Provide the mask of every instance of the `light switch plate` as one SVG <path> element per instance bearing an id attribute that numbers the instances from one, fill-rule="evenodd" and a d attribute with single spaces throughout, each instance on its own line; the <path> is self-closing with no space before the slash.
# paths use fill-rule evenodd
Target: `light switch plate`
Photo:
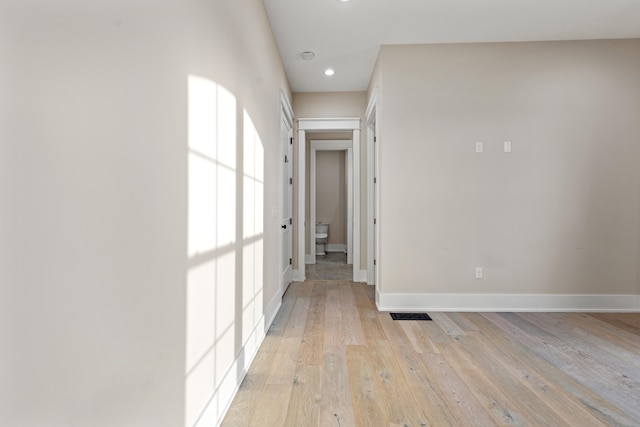
<path id="1" fill-rule="evenodd" d="M 511 145 L 512 145 L 511 141 L 504 141 L 504 152 L 506 153 L 510 153 L 512 150 Z"/>
<path id="2" fill-rule="evenodd" d="M 475 147 L 476 153 L 482 153 L 483 151 L 483 143 L 478 141 L 478 142 L 475 143 Z"/>

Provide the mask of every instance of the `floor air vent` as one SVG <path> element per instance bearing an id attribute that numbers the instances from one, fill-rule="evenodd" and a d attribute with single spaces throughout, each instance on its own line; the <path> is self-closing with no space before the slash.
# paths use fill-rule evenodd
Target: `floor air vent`
<path id="1" fill-rule="evenodd" d="M 428 321 L 432 320 L 430 316 L 428 314 L 424 313 L 390 313 L 391 316 L 393 320 L 424 320 Z"/>

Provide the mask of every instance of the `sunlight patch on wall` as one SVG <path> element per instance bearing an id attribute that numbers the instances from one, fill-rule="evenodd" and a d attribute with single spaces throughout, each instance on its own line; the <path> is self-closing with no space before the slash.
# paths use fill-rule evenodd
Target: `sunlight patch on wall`
<path id="1" fill-rule="evenodd" d="M 216 354 L 215 385 L 216 389 L 220 384 L 226 372 L 233 362 L 236 348 L 235 342 L 234 327 L 236 319 L 235 312 L 235 251 L 221 256 L 217 259 L 217 288 L 216 303 L 214 307 L 210 307 L 215 311 L 215 323 L 216 337 L 215 348 Z"/>
<path id="2" fill-rule="evenodd" d="M 188 133 L 188 192 L 187 299 L 185 425 L 189 427 L 203 424 L 214 425 L 225 405 L 224 398 L 236 386 L 235 382 L 251 356 L 240 352 L 244 348 L 256 348 L 264 333 L 263 293 L 264 167 L 264 147 L 253 122 L 245 110 L 242 117 L 236 117 L 237 102 L 233 94 L 211 80 L 191 75 L 188 80 Z M 237 135 L 238 120 L 242 120 L 241 135 Z M 242 159 L 237 157 L 238 148 L 242 153 Z"/>
<path id="3" fill-rule="evenodd" d="M 263 234 L 263 204 L 264 182 L 264 149 L 260 138 L 249 115 L 245 111 L 243 115 L 244 127 L 244 191 L 244 204 L 245 211 L 243 227 L 244 231 L 244 239 Z M 253 209 L 247 209 L 250 205 Z"/>
<path id="4" fill-rule="evenodd" d="M 192 426 L 215 391 L 214 383 L 215 369 L 216 364 L 214 346 L 216 341 L 215 320 L 215 311 L 211 308 L 215 306 L 216 296 L 215 278 L 216 274 L 216 262 L 214 260 L 188 270 L 187 309 L 186 396 L 186 426 Z"/>
<path id="5" fill-rule="evenodd" d="M 236 149 L 237 145 L 236 124 L 236 98 L 228 91 L 211 80 L 190 75 L 188 82 L 188 231 L 187 257 L 189 268 L 187 274 L 186 386 L 186 408 L 185 421 L 187 426 L 195 425 L 206 409 L 217 404 L 211 400 L 232 364 L 235 356 L 235 315 L 236 211 Z"/>
<path id="6" fill-rule="evenodd" d="M 191 76 L 189 80 L 189 118 L 188 122 L 189 142 L 189 217 L 188 256 L 192 257 L 235 242 L 235 203 L 236 191 L 235 187 L 236 161 L 236 98 L 224 88 L 209 80 Z"/>
<path id="7" fill-rule="evenodd" d="M 189 175 L 188 228 L 188 257 L 214 249 L 216 244 L 216 199 L 215 194 L 217 169 L 216 165 L 217 143 L 217 84 L 208 80 L 194 77 L 189 79 L 188 141 L 189 145 L 188 166 Z"/>
<path id="8" fill-rule="evenodd" d="M 248 113 L 243 111 L 243 209 L 243 236 L 247 244 L 243 250 L 243 325 L 242 340 L 244 344 L 262 316 L 263 308 L 262 294 L 263 282 L 263 240 L 262 236 L 263 232 L 264 152 L 262 142 Z"/>

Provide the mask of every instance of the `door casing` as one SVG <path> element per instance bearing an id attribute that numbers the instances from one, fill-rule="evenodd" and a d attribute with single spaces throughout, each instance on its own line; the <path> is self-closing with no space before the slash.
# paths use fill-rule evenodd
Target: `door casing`
<path id="1" fill-rule="evenodd" d="M 379 189 L 380 173 L 379 138 L 377 126 L 377 113 L 378 89 L 374 88 L 372 95 L 369 101 L 365 115 L 367 126 L 367 135 L 366 139 L 368 156 L 367 161 L 368 166 L 367 187 L 368 200 L 367 219 L 368 246 L 367 249 L 367 272 L 368 284 L 380 287 L 380 234 L 380 194 Z"/>
<path id="2" fill-rule="evenodd" d="M 291 106 L 285 94 L 281 90 L 280 94 L 281 114 L 281 124 L 284 128 L 284 132 L 281 131 L 280 152 L 281 157 L 280 180 L 280 199 L 278 217 L 280 218 L 279 243 L 279 253 L 278 276 L 279 290 L 282 297 L 293 278 L 293 267 L 292 263 L 293 255 L 293 182 L 293 130 L 294 118 Z M 283 161 L 286 157 L 287 161 Z"/>
<path id="3" fill-rule="evenodd" d="M 366 271 L 360 271 L 360 201 L 360 118 L 298 118 L 297 159 L 298 173 L 297 212 L 295 216 L 296 236 L 298 242 L 297 253 L 297 270 L 294 270 L 294 280 L 303 282 L 306 278 L 305 271 L 305 244 L 308 234 L 308 229 L 305 223 L 306 213 L 306 196 L 305 192 L 306 172 L 306 132 L 310 131 L 323 132 L 353 132 L 353 154 L 352 158 L 354 182 L 353 183 L 353 282 L 366 282 Z"/>

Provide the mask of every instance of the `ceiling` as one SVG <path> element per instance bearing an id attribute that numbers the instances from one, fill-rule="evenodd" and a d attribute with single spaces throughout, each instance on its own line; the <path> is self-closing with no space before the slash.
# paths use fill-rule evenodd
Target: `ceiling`
<path id="1" fill-rule="evenodd" d="M 567 40 L 640 37 L 640 0 L 352 0 L 345 2 L 334 0 L 263 0 L 288 78 L 293 92 L 358 91 L 366 90 L 381 45 L 397 44 Z M 299 56 L 304 50 L 316 53 L 313 60 L 305 61 Z M 335 69 L 335 76 L 326 77 L 323 72 L 328 67 Z"/>

